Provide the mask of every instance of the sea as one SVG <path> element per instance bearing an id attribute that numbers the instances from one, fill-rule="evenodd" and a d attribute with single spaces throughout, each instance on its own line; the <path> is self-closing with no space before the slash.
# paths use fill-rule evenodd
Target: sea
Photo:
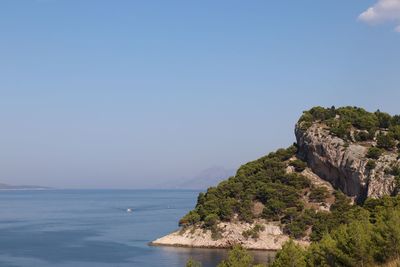
<path id="1" fill-rule="evenodd" d="M 149 242 L 178 229 L 177 221 L 195 206 L 199 191 L 185 190 L 0 190 L 0 267 L 87 267 L 91 266 L 100 267 L 142 267 L 184 267 L 189 257 L 201 262 L 203 267 L 210 267 L 215 266 L 227 256 L 227 250 L 221 249 L 209 249 L 148 246 Z M 252 253 L 257 262 L 265 262 L 273 256 L 273 252 L 253 251 Z"/>

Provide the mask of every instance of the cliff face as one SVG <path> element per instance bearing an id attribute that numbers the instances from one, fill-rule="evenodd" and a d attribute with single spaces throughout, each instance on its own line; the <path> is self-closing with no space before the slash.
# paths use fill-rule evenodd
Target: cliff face
<path id="1" fill-rule="evenodd" d="M 298 156 L 302 159 L 307 162 L 312 171 L 322 178 L 330 182 L 336 188 L 341 190 L 349 196 L 355 197 L 357 201 L 361 201 L 368 197 L 376 198 L 394 194 L 396 189 L 395 181 L 395 177 L 386 171 L 392 165 L 399 162 L 396 153 L 385 152 L 376 162 L 376 167 L 370 171 L 366 166 L 369 160 L 366 156 L 369 147 L 375 145 L 375 141 L 361 143 L 353 142 L 346 142 L 339 138 L 332 135 L 329 130 L 322 124 L 314 123 L 307 130 L 303 130 L 296 124 L 295 132 L 297 141 L 299 148 Z"/>

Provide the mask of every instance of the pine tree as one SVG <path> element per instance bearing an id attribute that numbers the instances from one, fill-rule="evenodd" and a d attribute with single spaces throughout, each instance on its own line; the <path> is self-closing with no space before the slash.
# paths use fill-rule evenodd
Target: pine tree
<path id="1" fill-rule="evenodd" d="M 289 241 L 285 243 L 281 250 L 277 253 L 275 260 L 272 265 L 272 267 L 304 267 L 306 266 L 305 255 L 305 250 L 295 243 L 293 240 L 289 240 Z"/>

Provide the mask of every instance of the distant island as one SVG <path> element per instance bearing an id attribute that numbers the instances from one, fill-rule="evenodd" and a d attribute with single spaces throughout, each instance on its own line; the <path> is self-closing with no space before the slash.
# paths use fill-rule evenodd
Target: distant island
<path id="1" fill-rule="evenodd" d="M 32 185 L 12 185 L 1 183 L 0 184 L 0 190 L 43 190 L 52 189 L 49 187 L 40 186 Z"/>
<path id="2" fill-rule="evenodd" d="M 271 250 L 280 250 L 292 238 L 302 256 L 302 249 L 308 249 L 302 257 L 317 262 L 316 266 L 334 266 L 329 264 L 333 262 L 348 262 L 342 266 L 356 266 L 348 263 L 366 263 L 360 266 L 373 266 L 398 259 L 400 252 L 400 158 L 400 115 L 390 115 L 381 111 L 369 112 L 361 108 L 355 107 L 329 108 L 316 107 L 304 112 L 295 127 L 296 143 L 288 148 L 278 150 L 240 167 L 235 175 L 198 195 L 197 206 L 179 221 L 180 230 L 151 242 L 154 245 L 219 248 L 229 248 L 237 244 L 248 249 Z"/>

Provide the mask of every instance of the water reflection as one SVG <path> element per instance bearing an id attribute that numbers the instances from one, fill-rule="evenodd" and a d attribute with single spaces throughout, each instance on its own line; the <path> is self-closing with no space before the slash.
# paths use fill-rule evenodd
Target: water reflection
<path id="1" fill-rule="evenodd" d="M 158 247 L 159 251 L 164 254 L 167 259 L 169 254 L 173 259 L 169 257 L 168 262 L 176 260 L 176 265 L 179 266 L 179 264 L 186 263 L 189 258 L 196 260 L 201 262 L 203 267 L 213 267 L 227 257 L 229 250 L 225 249 L 218 249 L 196 248 L 170 247 Z M 249 252 L 254 256 L 255 263 L 266 263 L 273 260 L 276 252 L 272 251 L 261 251 L 253 250 Z"/>

